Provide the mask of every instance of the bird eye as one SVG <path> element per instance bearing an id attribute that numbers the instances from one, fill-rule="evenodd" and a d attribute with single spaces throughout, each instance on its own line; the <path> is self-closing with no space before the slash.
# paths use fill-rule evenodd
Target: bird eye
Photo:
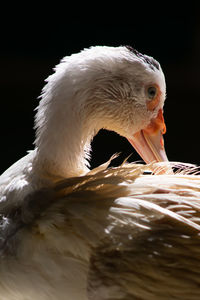
<path id="1" fill-rule="evenodd" d="M 152 86 L 148 88 L 147 92 L 149 99 L 154 99 L 157 93 L 157 91 L 156 87 Z"/>

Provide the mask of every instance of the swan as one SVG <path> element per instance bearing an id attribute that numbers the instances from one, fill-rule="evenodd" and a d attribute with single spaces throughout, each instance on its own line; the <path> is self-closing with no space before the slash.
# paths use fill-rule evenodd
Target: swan
<path id="1" fill-rule="evenodd" d="M 165 78 L 159 63 L 151 57 L 143 54 L 128 46 L 112 47 L 99 46 L 89 48 L 65 58 L 56 66 L 54 74 L 49 76 L 42 92 L 35 119 L 36 136 L 34 149 L 4 172 L 0 178 L 0 298 L 8 300 L 57 300 L 160 299 L 199 299 L 199 239 L 200 177 L 183 171 L 176 174 L 160 174 L 163 168 L 169 165 L 164 147 L 163 135 L 166 131 L 163 112 L 166 91 Z M 126 164 L 116 168 L 107 168 L 110 161 L 89 171 L 90 146 L 91 140 L 101 128 L 114 131 L 128 140 L 148 165 Z M 145 174 L 146 170 L 156 173 L 158 169 L 158 175 Z"/>

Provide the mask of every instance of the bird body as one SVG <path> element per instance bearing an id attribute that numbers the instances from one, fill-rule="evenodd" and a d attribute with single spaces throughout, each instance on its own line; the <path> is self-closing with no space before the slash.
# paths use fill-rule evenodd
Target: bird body
<path id="1" fill-rule="evenodd" d="M 152 166 L 145 166 L 128 164 L 120 167 L 102 170 L 80 177 L 74 177 L 59 181 L 50 187 L 41 189 L 28 194 L 23 203 L 17 207 L 11 207 L 2 220 L 2 231 L 6 236 L 1 248 L 0 285 L 2 299 L 78 299 L 137 299 L 140 294 L 140 299 L 169 299 L 172 294 L 175 299 L 198 299 L 200 294 L 199 287 L 199 262 L 200 198 L 200 176 L 190 175 L 142 175 Z"/>
<path id="2" fill-rule="evenodd" d="M 151 57 L 144 55 L 129 47 L 93 47 L 77 54 L 64 58 L 47 81 L 42 93 L 35 120 L 36 135 L 35 148 L 1 175 L 0 180 L 0 299 L 13 300 L 63 300 L 153 299 L 199 299 L 199 240 L 200 176 L 186 174 L 144 175 L 144 172 L 165 169 L 169 166 L 168 161 L 163 167 L 151 161 L 167 161 L 162 137 L 165 132 L 163 109 L 165 97 L 165 81 L 160 65 Z M 149 165 L 124 164 L 116 168 L 107 168 L 107 163 L 89 172 L 90 143 L 93 137 L 102 128 L 115 131 L 128 139 Z"/>

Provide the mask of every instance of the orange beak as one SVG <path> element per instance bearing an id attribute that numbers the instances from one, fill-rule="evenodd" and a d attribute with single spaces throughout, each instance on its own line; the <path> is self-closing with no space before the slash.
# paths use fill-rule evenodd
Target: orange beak
<path id="1" fill-rule="evenodd" d="M 146 163 L 154 162 L 167 161 L 168 161 L 165 151 L 164 147 L 164 143 L 163 134 L 165 134 L 166 130 L 166 126 L 164 120 L 163 113 L 162 109 L 160 109 L 156 118 L 152 119 L 151 123 L 144 129 L 140 131 L 133 135 L 133 136 L 129 141 L 131 144 L 143 159 Z"/>

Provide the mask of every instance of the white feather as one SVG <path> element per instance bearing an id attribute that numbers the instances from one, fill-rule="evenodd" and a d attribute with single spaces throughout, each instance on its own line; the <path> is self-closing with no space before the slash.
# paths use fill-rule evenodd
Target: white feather
<path id="1" fill-rule="evenodd" d="M 200 299 L 199 286 L 199 270 L 200 188 L 200 177 L 196 175 L 179 174 L 175 175 L 143 175 L 144 171 L 159 169 L 163 166 L 151 164 L 150 166 L 125 164 L 117 168 L 107 169 L 107 163 L 89 172 L 88 165 L 91 140 L 101 127 L 113 130 L 127 138 L 148 124 L 163 106 L 165 97 L 165 81 L 161 68 L 154 68 L 147 62 L 152 59 L 134 54 L 125 47 L 94 47 L 63 59 L 55 69 L 55 73 L 49 77 L 42 93 L 35 120 L 36 136 L 35 149 L 4 172 L 0 179 L 0 298 L 8 300 L 57 300 L 149 299 Z M 162 91 L 161 101 L 154 111 L 149 112 L 146 107 L 145 85 L 157 83 Z M 170 266 L 170 261 L 173 280 L 169 279 L 164 266 Z M 186 289 L 192 288 L 191 296 L 186 298 Z M 155 257 L 159 257 L 160 266 L 155 264 Z M 181 264 L 184 271 L 180 276 L 179 268 Z M 195 262 L 191 261 L 190 251 Z M 192 278 L 187 281 L 188 273 Z M 152 240 L 156 246 L 152 248 Z M 163 253 L 160 258 L 159 251 Z"/>

